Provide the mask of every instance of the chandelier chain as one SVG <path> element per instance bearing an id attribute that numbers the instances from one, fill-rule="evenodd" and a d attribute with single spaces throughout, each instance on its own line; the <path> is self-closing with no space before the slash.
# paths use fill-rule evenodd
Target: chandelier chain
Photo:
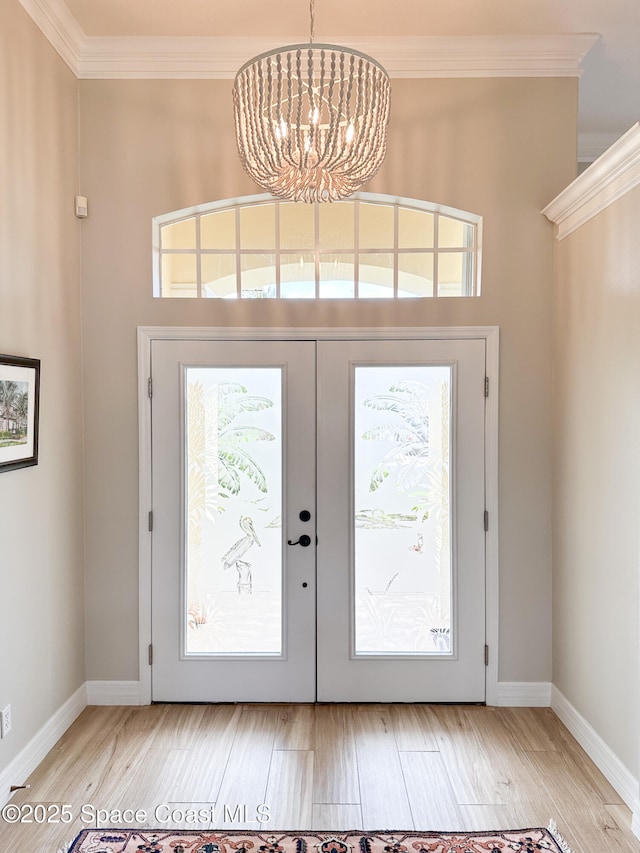
<path id="1" fill-rule="evenodd" d="M 315 24 L 315 0 L 310 0 L 310 44 L 314 44 Z"/>

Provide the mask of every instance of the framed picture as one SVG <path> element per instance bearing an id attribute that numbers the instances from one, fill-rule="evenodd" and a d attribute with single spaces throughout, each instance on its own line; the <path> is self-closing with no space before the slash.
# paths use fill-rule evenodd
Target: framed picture
<path id="1" fill-rule="evenodd" d="M 40 369 L 40 360 L 4 355 L 0 354 L 0 473 L 18 468 L 36 465 L 38 461 L 39 393 Z"/>

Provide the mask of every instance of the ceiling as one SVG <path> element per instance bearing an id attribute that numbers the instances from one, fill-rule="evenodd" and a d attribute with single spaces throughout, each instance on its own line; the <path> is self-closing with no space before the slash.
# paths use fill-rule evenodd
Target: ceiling
<path id="1" fill-rule="evenodd" d="M 539 36 L 593 33 L 601 36 L 581 63 L 579 118 L 581 160 L 593 159 L 640 118 L 640 2 L 636 0 L 442 0 L 438 3 L 422 0 L 316 0 L 316 41 L 341 39 L 347 45 L 350 38 L 365 37 L 397 39 L 423 37 Z M 161 37 L 268 38 L 274 45 L 307 39 L 309 7 L 305 0 L 109 0 L 20 0 L 28 10 L 30 5 L 49 6 L 74 22 L 75 31 L 90 42 L 127 37 Z"/>

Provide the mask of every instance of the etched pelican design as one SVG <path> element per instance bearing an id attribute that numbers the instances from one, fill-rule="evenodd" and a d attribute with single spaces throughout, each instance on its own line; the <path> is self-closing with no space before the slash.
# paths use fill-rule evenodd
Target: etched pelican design
<path id="1" fill-rule="evenodd" d="M 226 570 L 235 564 L 238 575 L 238 592 L 246 591 L 252 593 L 252 586 L 251 565 L 241 560 L 254 543 L 261 547 L 261 545 L 254 528 L 252 520 L 249 516 L 241 516 L 239 520 L 240 528 L 247 534 L 240 539 L 222 556 L 222 561 L 223 569 Z"/>
<path id="2" fill-rule="evenodd" d="M 243 591 L 249 594 L 252 594 L 252 571 L 251 573 L 252 564 L 245 561 L 237 560 L 235 564 L 238 575 L 238 581 L 237 588 L 240 595 Z"/>

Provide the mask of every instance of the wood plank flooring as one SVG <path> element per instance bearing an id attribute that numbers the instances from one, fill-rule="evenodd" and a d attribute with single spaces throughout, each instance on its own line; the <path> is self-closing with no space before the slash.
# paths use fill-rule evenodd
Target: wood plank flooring
<path id="1" fill-rule="evenodd" d="M 409 829 L 426 830 L 496 829 L 546 825 L 552 816 L 575 853 L 640 853 L 640 843 L 630 832 L 631 813 L 550 709 L 490 708 L 478 706 L 377 705 L 155 705 L 141 708 L 88 707 L 28 780 L 32 787 L 15 795 L 11 803 L 29 814 L 28 805 L 49 804 L 49 816 L 56 816 L 57 806 L 68 804 L 69 823 L 8 823 L 0 818 L 0 850 L 4 853 L 54 853 L 82 829 L 94 826 L 162 826 L 203 828 L 289 830 Z M 113 811 L 134 810 L 121 824 Z M 110 813 L 96 818 L 97 808 Z"/>

